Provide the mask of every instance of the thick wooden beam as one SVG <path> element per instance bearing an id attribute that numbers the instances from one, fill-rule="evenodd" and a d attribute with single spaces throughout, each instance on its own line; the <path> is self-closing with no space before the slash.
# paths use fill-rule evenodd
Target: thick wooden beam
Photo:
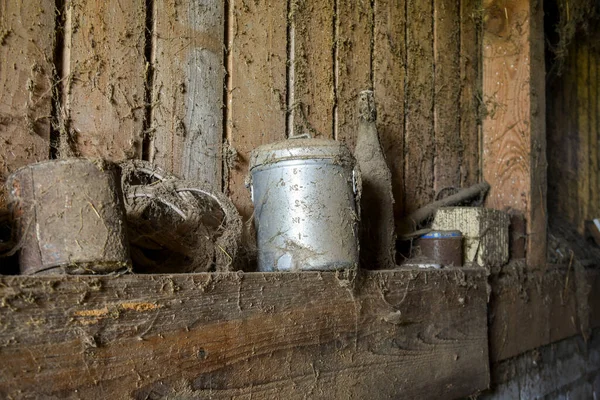
<path id="1" fill-rule="evenodd" d="M 432 399 L 465 397 L 489 386 L 487 340 L 487 280 L 484 270 L 446 270 L 361 272 L 358 276 L 340 273 L 284 273 L 145 275 L 66 277 L 0 277 L 0 338 L 3 367 L 0 371 L 0 396 L 27 398 L 55 397 L 148 399 L 169 397 L 210 398 L 402 398 Z"/>
<path id="2" fill-rule="evenodd" d="M 484 4 L 483 65 L 483 98 L 487 113 L 483 122 L 483 178 L 491 184 L 486 206 L 503 210 L 510 208 L 524 213 L 527 221 L 527 259 L 530 267 L 541 268 L 545 267 L 546 247 L 546 167 L 544 50 L 542 1 L 530 0 L 485 0 Z"/>
<path id="3" fill-rule="evenodd" d="M 55 37 L 55 2 L 51 0 L 22 1 L 18 0 L 0 1 L 0 208 L 5 205 L 4 182 L 8 174 L 20 167 L 29 163 L 43 160 L 49 157 L 51 122 L 53 73 L 54 75 L 53 56 Z"/>

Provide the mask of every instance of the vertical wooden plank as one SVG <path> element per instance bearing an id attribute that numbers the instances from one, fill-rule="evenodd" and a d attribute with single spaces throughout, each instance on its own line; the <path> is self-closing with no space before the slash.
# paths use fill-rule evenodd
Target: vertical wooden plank
<path id="1" fill-rule="evenodd" d="M 283 1 L 271 2 L 264 0 L 249 2 L 242 0 L 234 0 L 230 2 L 228 68 L 229 73 L 228 94 L 227 137 L 231 146 L 237 151 L 238 159 L 237 166 L 229 171 L 228 186 L 230 196 L 242 215 L 247 218 L 253 214 L 249 191 L 244 187 L 244 180 L 248 172 L 248 160 L 250 151 L 259 145 L 285 139 L 286 131 L 286 100 L 287 96 L 286 81 L 287 45 L 287 3 Z"/>
<path id="2" fill-rule="evenodd" d="M 290 134 L 294 136 L 309 134 L 315 137 L 333 137 L 333 120 L 336 97 L 334 83 L 334 32 L 335 0 L 290 0 L 291 46 L 290 62 L 292 70 L 290 74 L 292 89 L 290 107 L 292 116 L 289 124 L 292 128 Z"/>
<path id="3" fill-rule="evenodd" d="M 67 7 L 69 24 L 66 62 L 64 66 L 68 82 L 66 94 L 67 100 L 68 130 L 76 147 L 75 152 L 81 156 L 106 158 L 116 160 L 141 157 L 145 93 L 146 62 L 144 54 L 146 9 L 144 0 L 121 1 L 117 0 L 94 1 L 78 0 L 68 0 Z"/>
<path id="4" fill-rule="evenodd" d="M 583 43 L 579 43 L 577 50 L 577 66 L 578 70 L 577 79 L 577 105 L 576 103 L 579 144 L 578 149 L 578 161 L 577 178 L 578 188 L 577 192 L 578 206 L 578 217 L 575 224 L 581 234 L 584 230 L 584 222 L 589 216 L 590 164 L 590 144 L 589 137 L 590 133 L 589 120 L 589 48 L 587 44 Z"/>
<path id="5" fill-rule="evenodd" d="M 408 214 L 434 199 L 434 164 L 435 151 L 433 118 L 434 73 L 433 34 L 433 13 L 432 2 L 416 0 L 407 0 L 406 30 L 407 52 L 406 108 L 405 167 L 404 175 L 405 211 Z"/>
<path id="6" fill-rule="evenodd" d="M 203 182 L 214 190 L 221 190 L 222 184 L 223 103 L 224 81 L 224 14 L 223 1 L 211 0 L 181 2 L 176 0 L 155 0 L 153 13 L 155 42 L 151 128 L 153 138 L 152 155 L 155 163 L 183 177 Z"/>
<path id="7" fill-rule="evenodd" d="M 53 70 L 53 46 L 55 38 L 55 1 L 45 0 L 22 1 L 18 0 L 2 0 L 0 4 L 0 188 L 0 207 L 4 206 L 4 181 L 9 173 L 26 164 L 48 158 L 50 149 L 49 144 L 51 125 Z"/>
<path id="8" fill-rule="evenodd" d="M 460 135 L 460 101 L 461 94 L 459 57 L 461 44 L 459 19 L 460 15 L 459 0 L 434 0 L 434 59 L 435 65 L 434 72 L 434 127 L 435 147 L 434 170 L 434 189 L 436 194 L 445 188 L 455 188 L 460 187 L 461 180 L 462 146 Z"/>
<path id="9" fill-rule="evenodd" d="M 567 162 L 565 166 L 566 174 L 565 192 L 560 195 L 560 199 L 565 203 L 566 212 L 565 215 L 568 221 L 575 224 L 578 218 L 578 206 L 577 195 L 578 191 L 577 187 L 578 183 L 578 150 L 579 144 L 578 129 L 577 106 L 577 41 L 573 45 L 566 61 L 566 67 L 564 75 L 565 99 L 565 104 L 563 112 L 565 117 L 565 150 Z"/>
<path id="10" fill-rule="evenodd" d="M 478 25 L 477 23 L 480 0 L 460 0 L 460 119 L 460 138 L 462 143 L 461 186 L 467 187 L 478 182 L 480 174 L 480 144 L 478 120 L 478 102 L 477 97 L 480 92 L 479 64 L 481 55 L 479 45 Z"/>
<path id="11" fill-rule="evenodd" d="M 530 0 L 486 0 L 484 4 L 485 16 L 483 60 L 483 93 L 487 114 L 483 124 L 483 176 L 492 186 L 487 198 L 487 206 L 499 209 L 511 208 L 524 213 L 526 217 L 528 238 L 527 257 L 529 266 L 539 268 L 545 266 L 546 237 L 545 114 L 544 74 L 539 72 L 544 70 L 543 12 L 541 2 Z"/>
<path id="12" fill-rule="evenodd" d="M 401 220 L 404 202 L 404 108 L 406 67 L 405 69 L 406 51 L 405 33 L 406 29 L 406 10 L 404 0 L 374 0 L 374 24 L 373 79 L 374 93 L 377 110 L 377 129 L 386 158 L 392 174 L 392 187 L 394 198 L 394 213 L 396 222 Z"/>
<path id="13" fill-rule="evenodd" d="M 336 58 L 337 128 L 336 139 L 345 142 L 352 151 L 355 147 L 358 124 L 357 102 L 359 92 L 374 87 L 371 80 L 372 62 L 371 58 L 373 27 L 373 9 L 369 0 L 347 1 L 337 0 L 337 36 L 336 41 L 337 45 Z"/>
<path id="14" fill-rule="evenodd" d="M 590 164 L 589 169 L 590 173 L 589 178 L 589 203 L 590 207 L 589 211 L 588 218 L 598 218 L 600 209 L 600 198 L 598 192 L 598 120 L 597 116 L 598 88 L 597 56 L 594 50 L 590 46 L 589 51 L 589 101 L 588 105 L 589 125 L 589 146 L 590 150 L 589 159 Z"/>

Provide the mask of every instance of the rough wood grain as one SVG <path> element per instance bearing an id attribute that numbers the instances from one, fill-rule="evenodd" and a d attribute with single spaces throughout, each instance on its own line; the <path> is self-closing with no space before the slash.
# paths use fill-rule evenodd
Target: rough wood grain
<path id="1" fill-rule="evenodd" d="M 591 329 L 600 325 L 600 319 L 594 305 L 600 304 L 598 287 L 600 280 L 596 271 L 592 270 L 584 271 L 583 279 L 577 277 L 573 265 L 549 266 L 546 271 L 533 271 L 524 264 L 514 263 L 503 268 L 502 274 L 492 276 L 490 283 L 493 291 L 490 300 L 490 358 L 494 362 L 510 358 L 522 353 L 583 332 L 580 330 L 587 319 Z"/>
<path id="2" fill-rule="evenodd" d="M 336 40 L 336 73 L 337 119 L 335 128 L 335 138 L 346 143 L 352 152 L 356 144 L 358 124 L 357 102 L 361 91 L 373 88 L 372 77 L 372 47 L 373 25 L 373 9 L 370 1 L 365 0 L 353 1 L 343 1 L 337 0 L 336 16 L 337 32 Z"/>
<path id="3" fill-rule="evenodd" d="M 586 219 L 590 219 L 590 163 L 590 111 L 589 107 L 590 103 L 589 87 L 590 83 L 589 70 L 589 48 L 583 43 L 577 45 L 577 122 L 578 128 L 577 132 L 578 136 L 578 159 L 577 178 L 578 191 L 577 195 L 578 203 L 579 217 L 575 223 L 580 233 L 584 233 L 584 224 Z"/>
<path id="4" fill-rule="evenodd" d="M 598 79 L 598 55 L 589 48 L 589 124 L 590 128 L 589 141 L 590 155 L 589 153 L 590 165 L 590 176 L 589 199 L 590 209 L 588 218 L 597 218 L 600 214 L 600 197 L 598 181 L 600 176 L 598 170 L 599 166 L 598 159 L 598 137 L 599 133 L 598 126 L 598 106 L 599 102 Z"/>
<path id="5" fill-rule="evenodd" d="M 404 1 L 378 0 L 374 2 L 374 19 L 373 78 L 374 97 L 377 108 L 377 129 L 389 168 L 392 174 L 392 188 L 394 199 L 394 213 L 397 226 L 403 215 L 404 197 L 404 116 L 405 86 L 406 68 L 405 69 L 406 51 L 405 35 L 406 27 L 406 13 Z"/>
<path id="6" fill-rule="evenodd" d="M 433 5 L 434 60 L 435 64 L 434 85 L 434 127 L 435 147 L 434 170 L 434 189 L 436 193 L 448 188 L 459 188 L 461 183 L 461 171 L 463 148 L 460 135 L 460 100 L 461 96 L 460 73 L 460 50 L 461 46 L 460 33 L 460 8 L 458 0 L 434 0 Z"/>
<path id="7" fill-rule="evenodd" d="M 287 39 L 287 4 L 283 2 L 271 2 L 264 0 L 256 2 L 235 1 L 230 2 L 229 35 L 229 57 L 228 70 L 229 76 L 227 105 L 228 109 L 226 130 L 229 143 L 237 153 L 237 163 L 228 162 L 225 168 L 227 176 L 229 194 L 243 217 L 247 218 L 251 216 L 253 211 L 249 192 L 244 185 L 245 178 L 248 173 L 249 152 L 259 145 L 286 139 L 286 106 L 287 92 L 286 85 Z"/>
<path id="8" fill-rule="evenodd" d="M 53 46 L 55 38 L 55 30 L 54 1 L 46 0 L 21 1 L 17 0 L 0 1 L 0 208 L 5 204 L 4 182 L 8 174 L 21 166 L 48 158 L 50 150 L 50 140 L 53 74 Z"/>
<path id="9" fill-rule="evenodd" d="M 220 191 L 222 186 L 223 99 L 224 85 L 224 10 L 222 1 L 198 1 L 155 0 L 154 5 L 154 61 L 152 111 L 150 132 L 153 138 L 151 146 L 152 157 L 157 164 L 181 177 L 202 182 L 214 190 Z"/>
<path id="10" fill-rule="evenodd" d="M 146 67 L 146 62 L 144 58 L 146 5 L 144 0 L 121 1 L 117 0 L 98 1 L 67 0 L 67 22 L 65 37 L 65 58 L 63 65 L 66 86 L 65 91 L 66 100 L 63 104 L 67 113 L 64 129 L 70 137 L 61 139 L 75 143 L 74 153 L 85 157 L 100 157 L 113 160 L 141 157 L 144 112 Z"/>
<path id="11" fill-rule="evenodd" d="M 480 0 L 460 0 L 460 125 L 460 139 L 462 143 L 461 181 L 461 187 L 467 187 L 477 183 L 480 177 L 480 151 L 478 96 L 480 95 L 481 81 L 479 75 L 479 67 L 481 60 L 479 19 L 478 8 L 480 4 Z"/>
<path id="12" fill-rule="evenodd" d="M 333 138 L 333 121 L 336 98 L 334 82 L 335 0 L 294 0 L 290 2 L 289 22 L 291 26 L 290 43 L 290 85 L 291 89 L 289 109 L 292 114 L 289 124 L 291 128 L 290 134 L 294 136 L 309 134 L 315 137 Z"/>
<path id="13" fill-rule="evenodd" d="M 526 215 L 528 240 L 527 257 L 529 265 L 539 268 L 545 265 L 546 222 L 545 199 L 546 188 L 544 75 L 537 72 L 544 69 L 543 36 L 543 14 L 540 2 L 529 0 L 485 0 L 484 4 L 485 16 L 483 62 L 483 94 L 487 115 L 483 122 L 483 178 L 491 184 L 491 190 L 487 197 L 487 207 L 500 209 L 511 208 L 522 212 Z"/>
<path id="14" fill-rule="evenodd" d="M 406 118 L 404 173 L 405 212 L 409 213 L 432 201 L 434 197 L 434 165 L 435 149 L 433 119 L 434 80 L 433 27 L 433 11 L 432 2 L 425 2 L 417 0 L 407 0 L 407 12 L 406 19 L 407 23 L 406 36 L 407 47 L 406 88 L 405 114 Z"/>
<path id="15" fill-rule="evenodd" d="M 155 399 L 179 396 L 187 398 L 315 398 L 332 399 L 363 398 L 410 398 L 431 399 L 467 396 L 487 387 L 489 382 L 487 346 L 486 279 L 484 271 L 464 270 L 432 271 L 403 270 L 363 274 L 353 281 L 336 273 L 264 274 L 199 274 L 195 275 L 43 278 L 5 277 L 0 279 L 1 352 L 4 365 L 0 372 L 0 396 L 5 397 L 116 398 Z"/>

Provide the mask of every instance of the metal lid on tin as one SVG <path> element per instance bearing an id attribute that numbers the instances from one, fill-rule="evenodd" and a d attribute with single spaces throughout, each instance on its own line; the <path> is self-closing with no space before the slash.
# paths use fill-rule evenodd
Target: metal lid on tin
<path id="1" fill-rule="evenodd" d="M 454 230 L 452 231 L 432 231 L 422 236 L 421 235 L 421 239 L 434 239 L 455 238 L 459 237 L 458 238 L 462 237 L 462 233 L 460 231 Z"/>
<path id="2" fill-rule="evenodd" d="M 330 160 L 337 163 L 349 165 L 354 165 L 355 161 L 350 151 L 344 143 L 335 140 L 311 138 L 312 139 L 291 139 L 272 143 L 261 146 L 252 151 L 250 157 L 250 169 L 287 160 L 307 160 L 311 159 L 326 160 Z"/>

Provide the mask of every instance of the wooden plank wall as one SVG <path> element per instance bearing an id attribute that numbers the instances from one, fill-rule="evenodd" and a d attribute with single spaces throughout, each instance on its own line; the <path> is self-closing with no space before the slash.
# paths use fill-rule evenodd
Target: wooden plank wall
<path id="1" fill-rule="evenodd" d="M 600 127 L 597 115 L 600 110 L 600 77 L 598 73 L 600 66 L 600 52 L 595 44 L 584 37 L 576 39 L 570 47 L 561 76 L 553 76 L 550 82 L 547 109 L 549 117 L 548 126 L 548 205 L 551 218 L 560 218 L 569 222 L 583 234 L 585 220 L 600 217 L 600 206 L 599 195 L 600 185 L 598 144 Z"/>
<path id="2" fill-rule="evenodd" d="M 14 0 L 2 0 L 0 34 L 2 101 L 0 105 L 0 133 L 3 143 L 0 155 L 2 177 L 24 163 L 42 159 L 77 155 L 112 159 L 145 158 L 185 178 L 199 180 L 214 189 L 227 191 L 245 217 L 252 215 L 252 205 L 244 184 L 250 151 L 261 144 L 303 134 L 342 140 L 352 149 L 356 141 L 357 97 L 361 90 L 374 88 L 381 139 L 393 176 L 397 218 L 434 199 L 442 191 L 474 183 L 480 179 L 478 111 L 480 41 L 477 26 L 478 0 L 438 0 L 427 3 L 414 0 L 389 1 L 295 0 L 280 2 L 234 0 L 197 2 L 166 0 L 52 1 L 38 0 L 24 7 Z M 50 152 L 50 139 L 59 149 Z M 51 116 L 58 122 L 51 129 Z"/>
<path id="3" fill-rule="evenodd" d="M 50 156 L 50 143 L 53 84 L 54 80 L 55 0 L 36 0 L 24 2 L 20 0 L 0 1 L 0 183 L 2 187 L 8 174 L 14 170 L 29 163 L 46 159 Z M 5 199 L 4 192 L 0 189 L 0 208 L 4 207 Z"/>

